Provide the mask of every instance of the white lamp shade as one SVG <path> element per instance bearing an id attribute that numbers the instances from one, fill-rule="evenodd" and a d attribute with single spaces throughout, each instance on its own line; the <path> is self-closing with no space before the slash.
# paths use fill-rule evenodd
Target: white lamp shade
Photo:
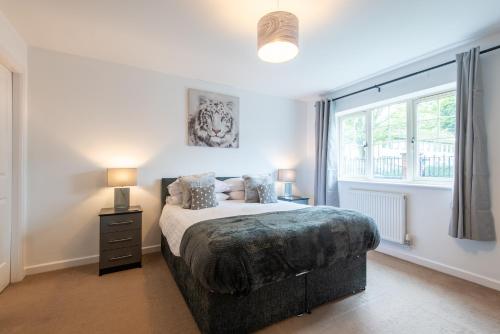
<path id="1" fill-rule="evenodd" d="M 295 182 L 296 180 L 296 171 L 292 169 L 279 169 L 278 172 L 278 181 L 283 182 Z"/>
<path id="2" fill-rule="evenodd" d="M 137 186 L 137 168 L 107 168 L 107 183 L 108 187 L 118 187 Z"/>
<path id="3" fill-rule="evenodd" d="M 299 53 L 298 40 L 298 19 L 294 14 L 283 11 L 276 11 L 265 15 L 258 21 L 258 56 L 264 61 L 274 63 L 279 63 L 288 61 L 294 58 Z"/>

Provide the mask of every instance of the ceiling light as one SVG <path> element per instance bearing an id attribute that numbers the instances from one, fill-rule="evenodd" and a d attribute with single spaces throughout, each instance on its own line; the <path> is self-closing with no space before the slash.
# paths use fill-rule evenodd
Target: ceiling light
<path id="1" fill-rule="evenodd" d="M 299 53 L 298 42 L 298 19 L 294 14 L 283 11 L 276 11 L 267 14 L 260 19 L 258 23 L 258 57 L 264 61 L 274 63 L 280 63 L 288 61 L 294 58 Z"/>

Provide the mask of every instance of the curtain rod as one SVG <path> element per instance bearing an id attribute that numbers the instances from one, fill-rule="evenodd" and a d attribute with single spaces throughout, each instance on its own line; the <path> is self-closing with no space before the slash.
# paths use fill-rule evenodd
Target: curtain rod
<path id="1" fill-rule="evenodd" d="M 380 92 L 381 87 L 401 80 L 421 74 L 426 72 L 446 66 L 452 64 L 456 62 L 456 60 L 452 60 L 422 70 L 405 75 L 391 80 L 387 81 L 350 93 L 341 96 L 336 98 L 328 99 L 328 101 L 332 102 L 364 92 L 374 89 L 376 89 Z M 499 45 L 480 51 L 480 54 L 483 54 L 500 49 L 500 45 Z"/>

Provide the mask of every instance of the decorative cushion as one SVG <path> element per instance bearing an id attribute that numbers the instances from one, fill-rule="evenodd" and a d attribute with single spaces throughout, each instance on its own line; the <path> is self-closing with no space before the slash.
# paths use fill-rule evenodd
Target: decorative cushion
<path id="1" fill-rule="evenodd" d="M 223 181 L 225 183 L 229 186 L 229 190 L 230 192 L 239 191 L 244 191 L 245 187 L 244 186 L 244 182 L 242 178 L 230 178 Z"/>
<path id="2" fill-rule="evenodd" d="M 273 178 L 267 174 L 262 175 L 244 175 L 243 177 L 245 188 L 245 202 L 250 203 L 259 203 L 259 198 L 257 190 L 257 186 L 261 184 L 270 184 L 274 183 Z"/>
<path id="3" fill-rule="evenodd" d="M 178 205 L 182 203 L 182 196 L 180 193 L 179 195 L 173 196 L 167 196 L 166 201 L 167 204 L 174 205 Z"/>
<path id="4" fill-rule="evenodd" d="M 176 196 L 181 194 L 182 192 L 182 186 L 178 178 L 177 180 L 167 186 L 168 191 L 170 196 Z"/>
<path id="5" fill-rule="evenodd" d="M 228 194 L 222 193 L 217 193 L 216 191 L 216 197 L 217 201 L 223 201 L 228 200 L 230 196 Z"/>
<path id="6" fill-rule="evenodd" d="M 231 190 L 228 184 L 222 181 L 215 179 L 215 192 L 218 193 L 228 192 L 231 191 Z"/>
<path id="7" fill-rule="evenodd" d="M 277 203 L 277 197 L 274 184 L 261 184 L 257 186 L 257 190 L 259 198 L 260 203 L 262 204 L 273 203 Z"/>
<path id="8" fill-rule="evenodd" d="M 229 199 L 232 200 L 244 200 L 245 198 L 245 191 L 232 191 L 230 192 L 229 193 Z"/>
<path id="9" fill-rule="evenodd" d="M 215 173 L 204 173 L 204 174 L 185 176 L 180 177 L 179 180 L 182 186 L 182 207 L 188 210 L 191 206 L 191 188 L 196 187 L 204 187 L 216 184 L 215 183 Z"/>
<path id="10" fill-rule="evenodd" d="M 191 210 L 198 210 L 207 208 L 216 207 L 218 204 L 215 191 L 215 185 L 211 185 L 209 186 L 199 187 L 195 187 L 191 188 Z"/>

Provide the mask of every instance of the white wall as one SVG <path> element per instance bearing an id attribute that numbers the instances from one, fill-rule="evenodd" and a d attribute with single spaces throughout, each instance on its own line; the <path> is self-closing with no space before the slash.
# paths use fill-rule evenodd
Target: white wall
<path id="1" fill-rule="evenodd" d="M 26 185 L 26 154 L 27 82 L 27 46 L 25 42 L 2 13 L 0 11 L 0 64 L 6 67 L 13 73 L 12 126 L 12 150 L 13 154 L 12 159 L 12 208 L 11 255 L 11 261 L 10 265 L 11 281 L 16 282 L 21 280 L 25 277 L 24 266 L 24 253 L 25 209 L 26 199 L 25 195 Z"/>
<path id="2" fill-rule="evenodd" d="M 407 216 L 408 230 L 413 239 L 413 246 L 408 247 L 382 242 L 379 248 L 380 251 L 423 265 L 492 287 L 500 290 L 500 246 L 498 242 L 483 242 L 454 239 L 448 236 L 448 226 L 450 218 L 452 193 L 451 189 L 396 185 L 359 183 L 342 181 L 340 187 L 341 206 L 348 198 L 350 188 L 357 188 L 408 193 L 408 208 Z M 500 88 L 500 50 L 481 56 L 484 93 L 484 104 L 487 127 L 489 162 L 491 174 L 490 180 L 492 201 L 492 209 L 496 223 L 497 239 L 500 239 L 500 151 L 496 145 L 500 140 L 500 96 L 498 92 Z M 456 65 L 452 65 L 383 87 L 381 92 L 371 91 L 337 101 L 336 112 L 342 111 L 455 81 Z M 416 71 L 454 58 L 456 52 L 461 52 L 472 46 L 481 45 L 483 49 L 500 43 L 500 36 L 493 37 L 433 56 L 335 92 L 329 95 L 335 97 Z M 308 104 L 308 118 L 312 118 L 312 103 Z M 309 137 L 313 137 L 314 128 L 309 126 Z"/>
<path id="3" fill-rule="evenodd" d="M 105 187 L 105 167 L 135 166 L 139 168 L 138 186 L 131 189 L 131 203 L 142 205 L 144 210 L 143 231 L 143 246 L 159 245 L 160 234 L 157 222 L 160 212 L 160 178 L 214 170 L 219 176 L 238 176 L 244 173 L 270 172 L 280 167 L 295 167 L 299 169 L 298 179 L 306 159 L 306 108 L 303 102 L 256 94 L 206 82 L 181 78 L 125 66 L 38 49 L 30 49 L 29 58 L 30 81 L 29 86 L 29 176 L 28 227 L 26 249 L 26 263 L 30 273 L 63 266 L 67 264 L 57 262 L 84 257 L 68 264 L 76 264 L 95 260 L 98 252 L 98 213 L 100 208 L 113 206 L 113 190 Z M 240 149 L 227 149 L 189 147 L 186 143 L 186 108 L 188 87 L 240 96 Z"/>
<path id="4" fill-rule="evenodd" d="M 306 128 L 305 151 L 305 161 L 302 162 L 298 168 L 297 173 L 300 173 L 300 178 L 297 179 L 297 187 L 299 187 L 301 193 L 309 197 L 309 201 L 311 205 L 314 203 L 314 184 L 315 162 L 315 138 L 314 134 L 315 128 L 315 114 L 314 101 L 312 100 L 306 102 L 306 119 L 305 124 Z M 319 95 L 317 98 L 312 98 L 315 100 L 319 99 Z"/>
<path id="5" fill-rule="evenodd" d="M 9 68 L 13 72 L 20 72 L 24 73 L 27 66 L 27 45 L 7 19 L 0 11 L 0 63 Z"/>

